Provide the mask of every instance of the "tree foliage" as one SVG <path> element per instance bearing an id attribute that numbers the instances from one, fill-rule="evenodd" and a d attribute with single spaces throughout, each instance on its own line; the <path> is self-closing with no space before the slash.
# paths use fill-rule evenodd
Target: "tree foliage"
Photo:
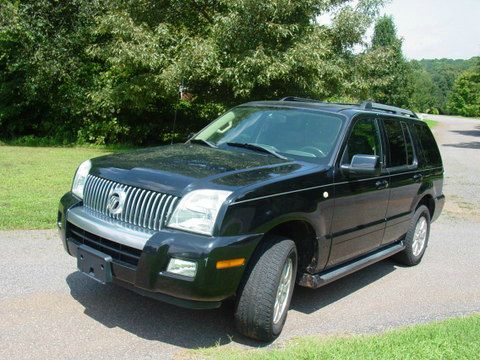
<path id="1" fill-rule="evenodd" d="M 450 109 L 447 106 L 447 102 L 454 85 L 455 81 L 461 73 L 472 67 L 479 58 L 474 58 L 467 60 L 458 59 L 454 60 L 452 59 L 412 60 L 411 64 L 414 70 L 414 77 L 415 85 L 414 98 L 417 93 L 422 93 L 430 87 L 430 98 L 428 99 L 424 96 L 422 96 L 424 100 L 419 102 L 420 98 L 416 97 L 414 104 L 417 110 L 427 112 L 434 111 L 438 111 L 442 113 L 449 113 Z M 424 78 L 424 82 L 419 80 Z M 433 88 L 431 85 L 433 82 Z"/>
<path id="2" fill-rule="evenodd" d="M 480 117 L 480 59 L 478 59 L 475 65 L 470 69 L 462 73 L 456 80 L 449 96 L 448 108 L 452 113 L 465 116 Z"/>
<path id="3" fill-rule="evenodd" d="M 436 84 L 431 75 L 420 63 L 414 61 L 410 63 L 412 72 L 411 83 L 413 89 L 410 100 L 410 106 L 416 111 L 427 113 L 438 113 L 440 108 L 440 100 L 442 96 L 441 91 L 437 83 Z"/>
<path id="4" fill-rule="evenodd" d="M 377 20 L 374 29 L 374 34 L 372 40 L 372 48 L 375 49 L 393 47 L 398 50 L 401 45 L 402 41 L 397 37 L 397 31 L 392 16 L 384 16 Z"/>
<path id="5" fill-rule="evenodd" d="M 382 16 L 375 24 L 371 47 L 364 53 L 358 57 L 359 64 L 358 66 L 362 80 L 365 80 L 361 89 L 359 98 L 368 98 L 383 103 L 404 107 L 410 107 L 410 100 L 413 89 L 411 85 L 411 69 L 403 54 L 402 47 L 402 40 L 397 36 L 393 18 L 389 16 Z"/>
<path id="6" fill-rule="evenodd" d="M 305 96 L 326 100 L 363 100 L 367 98 L 400 106 L 424 106 L 429 90 L 428 81 L 419 83 L 425 89 L 412 95 L 412 71 L 405 60 L 393 21 L 390 17 L 381 17 L 376 23 L 372 44 L 363 51 L 355 50 L 365 46 L 365 33 L 377 16 L 383 0 L 306 0 L 302 1 L 280 0 L 255 1 L 249 0 L 28 0 L 20 1 L 6 0 L 0 6 L 0 128 L 2 138 L 26 135 L 48 136 L 64 141 L 107 143 L 117 142 L 156 143 L 182 138 L 187 133 L 198 129 L 232 105 L 253 99 L 274 99 L 289 95 Z M 325 13 L 332 14 L 332 22 L 328 25 L 318 23 L 317 17 Z M 180 84 L 191 94 L 188 101 L 180 101 L 178 91 Z M 175 133 L 171 133 L 174 116 L 177 122 Z"/>

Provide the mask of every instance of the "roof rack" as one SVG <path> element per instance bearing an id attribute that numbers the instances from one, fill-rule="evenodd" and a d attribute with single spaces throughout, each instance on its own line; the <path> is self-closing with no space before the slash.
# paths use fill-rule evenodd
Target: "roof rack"
<path id="1" fill-rule="evenodd" d="M 297 97 L 293 96 L 290 96 L 282 98 L 279 101 L 307 102 L 312 103 L 316 103 L 328 105 L 343 105 L 358 106 L 358 104 L 346 103 L 345 103 L 326 102 L 322 101 L 308 98 Z"/>
<path id="2" fill-rule="evenodd" d="M 324 103 L 324 102 L 317 100 L 306 98 L 292 96 L 289 96 L 282 98 L 278 101 L 290 101 L 307 102 Z"/>
<path id="3" fill-rule="evenodd" d="M 306 98 L 292 96 L 288 96 L 281 99 L 278 101 L 290 101 L 303 102 L 318 103 L 328 105 L 347 105 L 359 107 L 362 109 L 370 111 L 379 111 L 386 112 L 391 114 L 407 116 L 418 119 L 418 116 L 414 112 L 410 110 L 397 107 L 374 102 L 372 101 L 366 101 L 360 104 L 336 103 L 325 102 L 317 100 Z"/>
<path id="4" fill-rule="evenodd" d="M 386 105 L 370 101 L 366 101 L 359 105 L 363 109 L 373 111 L 377 110 L 393 114 L 400 115 L 408 116 L 414 118 L 418 118 L 418 117 L 413 111 L 393 106 Z"/>

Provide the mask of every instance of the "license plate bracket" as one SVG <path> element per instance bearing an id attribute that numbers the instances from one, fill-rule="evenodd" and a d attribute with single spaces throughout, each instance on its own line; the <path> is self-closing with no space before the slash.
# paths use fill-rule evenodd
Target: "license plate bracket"
<path id="1" fill-rule="evenodd" d="M 77 266 L 80 271 L 89 277 L 103 284 L 105 284 L 112 281 L 112 270 L 111 266 L 112 260 L 111 256 L 103 253 L 86 245 L 80 245 L 77 250 Z"/>

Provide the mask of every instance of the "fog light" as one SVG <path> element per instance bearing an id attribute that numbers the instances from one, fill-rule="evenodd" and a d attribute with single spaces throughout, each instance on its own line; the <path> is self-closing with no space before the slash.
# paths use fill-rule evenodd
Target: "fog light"
<path id="1" fill-rule="evenodd" d="M 184 276 L 189 277 L 195 277 L 197 269 L 197 263 L 193 261 L 189 261 L 175 258 L 172 258 L 169 263 L 167 268 L 167 272 Z"/>

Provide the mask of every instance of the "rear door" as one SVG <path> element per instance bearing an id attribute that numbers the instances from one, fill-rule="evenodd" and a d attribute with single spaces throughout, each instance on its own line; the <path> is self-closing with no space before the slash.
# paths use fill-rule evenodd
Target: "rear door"
<path id="1" fill-rule="evenodd" d="M 418 168 L 418 161 L 413 144 L 411 130 L 407 122 L 400 119 L 392 118 L 382 118 L 382 124 L 386 140 L 387 168 L 390 174 L 389 185 L 389 198 L 386 216 L 386 226 L 385 233 L 382 244 L 387 244 L 399 240 L 407 231 L 412 215 L 412 204 L 418 193 L 421 185 L 422 176 Z"/>

